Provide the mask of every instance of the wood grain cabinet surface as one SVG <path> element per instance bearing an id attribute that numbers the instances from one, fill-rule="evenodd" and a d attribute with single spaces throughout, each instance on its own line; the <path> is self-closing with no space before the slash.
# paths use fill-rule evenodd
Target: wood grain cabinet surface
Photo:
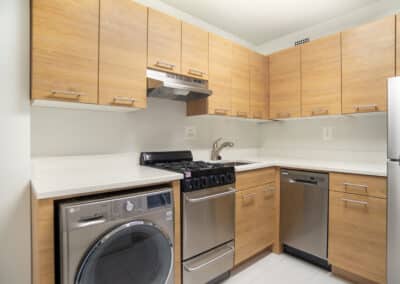
<path id="1" fill-rule="evenodd" d="M 260 54 L 254 52 L 250 52 L 250 117 L 257 119 L 263 119 L 268 118 L 267 103 L 267 94 L 266 89 L 267 87 L 266 83 L 267 77 L 267 61 L 266 57 Z"/>
<path id="2" fill-rule="evenodd" d="M 387 111 L 387 78 L 395 76 L 395 16 L 390 16 L 380 20 L 342 32 L 342 109 L 343 113 L 349 113 L 379 111 Z"/>
<path id="3" fill-rule="evenodd" d="M 303 117 L 323 115 L 341 114 L 341 43 L 340 34 L 336 34 L 328 37 L 316 40 L 301 46 L 301 97 L 302 101 L 301 106 Z"/>
<path id="4" fill-rule="evenodd" d="M 70 1 L 54 0 L 32 0 L 32 7 L 32 99 L 53 99 L 74 102 L 91 103 L 96 104 L 98 100 L 98 52 L 99 0 Z"/>
<path id="5" fill-rule="evenodd" d="M 386 283 L 386 214 L 387 208 L 386 199 L 365 196 L 342 192 L 330 191 L 329 236 L 329 245 L 328 260 L 333 266 L 375 282 L 380 283 Z"/>
<path id="6" fill-rule="evenodd" d="M 116 105 L 140 108 L 145 108 L 147 99 L 146 87 L 147 45 L 147 8 L 136 3 L 130 0 L 102 0 L 100 8 L 100 44 L 99 67 L 99 103 L 105 105 Z"/>
<path id="7" fill-rule="evenodd" d="M 300 117 L 301 90 L 300 59 L 300 46 L 291 48 L 273 54 L 269 56 L 269 83 L 270 89 L 269 96 L 270 104 L 269 115 L 270 119 Z"/>
<path id="8" fill-rule="evenodd" d="M 210 34 L 210 45 L 209 50 L 210 54 L 209 59 L 209 86 L 213 93 L 208 99 L 208 113 L 219 115 L 230 115 L 232 106 L 232 42 L 214 34 Z"/>
<path id="9" fill-rule="evenodd" d="M 209 71 L 209 33 L 199 28 L 189 24 L 182 22 L 182 74 L 188 76 L 207 80 Z"/>
<path id="10" fill-rule="evenodd" d="M 250 80 L 249 57 L 250 51 L 246 48 L 236 44 L 233 44 L 232 49 L 232 116 L 242 117 L 247 118 L 250 114 Z"/>
<path id="11" fill-rule="evenodd" d="M 238 192 L 236 196 L 235 231 L 235 265 L 236 265 L 246 260 L 272 245 L 273 241 L 274 217 L 274 186 L 262 185 L 253 188 Z"/>
<path id="12" fill-rule="evenodd" d="M 181 73 L 181 21 L 173 17 L 150 8 L 148 10 L 148 67 L 155 69 L 175 73 Z"/>
<path id="13" fill-rule="evenodd" d="M 400 14 L 397 14 L 396 19 L 396 32 L 397 30 L 396 39 L 396 60 L 397 58 L 396 65 L 396 76 L 400 76 Z"/>

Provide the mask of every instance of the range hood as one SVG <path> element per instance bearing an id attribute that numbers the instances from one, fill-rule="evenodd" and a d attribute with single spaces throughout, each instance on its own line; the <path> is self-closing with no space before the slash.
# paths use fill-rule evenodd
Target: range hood
<path id="1" fill-rule="evenodd" d="M 184 101 L 194 100 L 203 98 L 207 97 L 212 94 L 212 91 L 208 89 L 208 81 L 200 79 L 191 78 L 186 76 L 181 75 L 177 75 L 151 69 L 147 69 L 147 93 L 149 97 L 155 97 L 175 100 Z"/>

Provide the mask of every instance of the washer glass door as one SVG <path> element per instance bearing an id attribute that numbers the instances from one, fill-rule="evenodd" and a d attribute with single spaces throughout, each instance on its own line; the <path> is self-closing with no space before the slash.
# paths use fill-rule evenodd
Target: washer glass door
<path id="1" fill-rule="evenodd" d="M 143 221 L 136 221 L 120 226 L 110 232 L 98 241 L 94 245 L 88 252 L 82 262 L 75 281 L 76 284 L 131 284 L 135 283 L 146 284 L 156 284 L 165 283 L 169 278 L 172 271 L 173 256 L 172 249 L 172 242 L 158 227 L 151 223 Z"/>

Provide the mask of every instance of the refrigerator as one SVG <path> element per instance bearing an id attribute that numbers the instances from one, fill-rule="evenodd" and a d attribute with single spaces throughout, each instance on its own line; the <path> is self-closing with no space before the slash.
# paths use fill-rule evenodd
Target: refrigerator
<path id="1" fill-rule="evenodd" d="M 400 284 L 400 77 L 395 77 L 388 80 L 388 160 L 387 164 L 388 174 L 388 232 L 387 255 L 387 284 Z"/>

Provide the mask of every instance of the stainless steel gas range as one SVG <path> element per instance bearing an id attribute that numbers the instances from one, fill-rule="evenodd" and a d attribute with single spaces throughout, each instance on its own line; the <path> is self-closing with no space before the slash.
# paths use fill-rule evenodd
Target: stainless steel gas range
<path id="1" fill-rule="evenodd" d="M 178 152 L 146 152 L 141 154 L 140 164 L 182 173 L 185 178 L 181 181 L 182 199 L 182 252 L 183 284 L 203 284 L 211 281 L 215 282 L 227 277 L 234 264 L 234 231 L 235 177 L 234 167 L 226 167 L 220 164 L 193 161 L 193 157 L 191 151 L 180 151 Z"/>

